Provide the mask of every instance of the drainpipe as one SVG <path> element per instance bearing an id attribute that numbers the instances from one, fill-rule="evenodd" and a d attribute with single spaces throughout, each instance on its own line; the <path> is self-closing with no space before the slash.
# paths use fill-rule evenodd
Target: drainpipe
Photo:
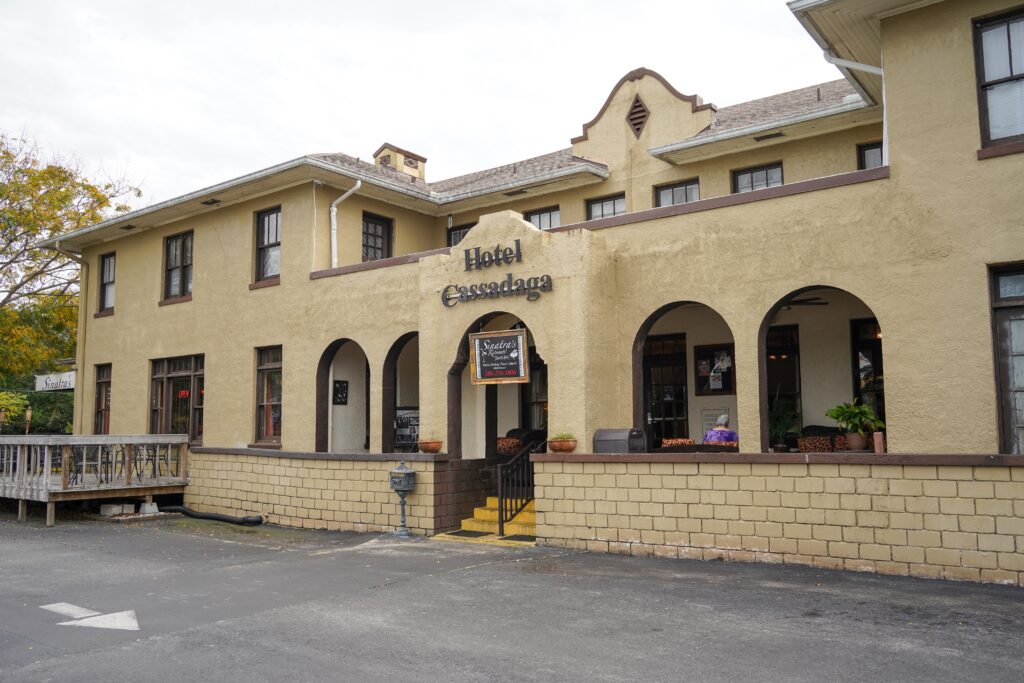
<path id="1" fill-rule="evenodd" d="M 330 207 L 330 237 L 331 259 L 331 268 L 338 268 L 337 239 L 337 206 L 339 205 L 360 189 L 362 184 L 362 180 L 356 180 L 355 185 L 333 202 Z"/>
<path id="2" fill-rule="evenodd" d="M 885 100 L 886 98 L 884 79 L 884 68 L 844 59 L 837 57 L 830 49 L 824 51 L 824 55 L 825 61 L 838 67 L 868 73 L 879 76 L 883 79 L 882 99 L 883 117 L 882 165 L 887 166 L 889 162 L 888 125 L 888 114 Z"/>
<path id="3" fill-rule="evenodd" d="M 76 343 L 76 374 L 75 403 L 76 413 L 73 423 L 73 433 L 80 434 L 84 433 L 85 416 L 84 387 L 82 380 L 84 367 L 85 344 L 87 331 L 87 319 L 86 310 L 88 294 L 89 276 L 89 269 L 88 262 L 75 254 L 62 248 L 60 240 L 56 240 L 54 248 L 57 252 L 67 257 L 80 265 L 79 292 L 78 333 Z"/>

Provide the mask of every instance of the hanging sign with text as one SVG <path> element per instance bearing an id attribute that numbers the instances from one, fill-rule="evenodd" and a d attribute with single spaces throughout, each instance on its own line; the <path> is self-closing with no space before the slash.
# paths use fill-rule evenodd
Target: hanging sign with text
<path id="1" fill-rule="evenodd" d="M 528 351 L 526 329 L 469 334 L 471 380 L 473 384 L 529 383 Z"/>

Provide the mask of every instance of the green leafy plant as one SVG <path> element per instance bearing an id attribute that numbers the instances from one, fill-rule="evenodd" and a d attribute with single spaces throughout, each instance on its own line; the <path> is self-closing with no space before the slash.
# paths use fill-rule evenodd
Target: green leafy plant
<path id="1" fill-rule="evenodd" d="M 870 406 L 858 403 L 856 397 L 852 402 L 840 404 L 826 411 L 825 416 L 836 421 L 840 429 L 850 433 L 856 432 L 863 436 L 868 432 L 885 428 L 884 423 L 879 419 Z"/>
<path id="2" fill-rule="evenodd" d="M 789 436 L 800 436 L 801 432 L 800 427 L 801 416 L 790 400 L 776 398 L 769 410 L 768 416 L 769 426 L 769 436 L 771 444 L 784 444 Z"/>
<path id="3" fill-rule="evenodd" d="M 571 433 L 567 432 L 558 432 L 551 437 L 550 440 L 575 440 L 576 437 Z"/>

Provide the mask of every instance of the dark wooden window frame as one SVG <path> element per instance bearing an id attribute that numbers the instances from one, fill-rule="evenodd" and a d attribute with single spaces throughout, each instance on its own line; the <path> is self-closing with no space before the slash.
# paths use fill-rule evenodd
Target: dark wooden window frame
<path id="1" fill-rule="evenodd" d="M 264 413 L 266 409 L 275 405 L 279 407 L 283 406 L 283 346 L 272 346 L 256 348 L 256 390 L 255 441 L 256 445 L 279 445 L 281 441 L 281 434 L 266 436 L 265 431 Z M 276 402 L 263 400 L 262 393 L 262 387 L 264 375 L 275 372 L 281 374 L 282 395 L 280 400 Z M 263 357 L 264 352 L 271 352 L 276 350 L 280 355 L 281 361 L 266 361 Z M 281 425 L 283 429 L 283 416 L 282 414 Z"/>
<path id="2" fill-rule="evenodd" d="M 254 282 L 259 282 L 279 280 L 280 276 L 280 256 L 279 256 L 277 273 L 264 273 L 263 259 L 262 255 L 264 251 L 276 247 L 280 255 L 281 241 L 281 206 L 276 206 L 256 212 L 254 216 L 255 249 L 254 253 L 255 259 Z M 277 214 L 277 240 L 261 244 L 263 218 Z"/>
<path id="3" fill-rule="evenodd" d="M 850 329 L 850 360 L 852 396 L 863 404 L 863 394 L 860 384 L 860 371 L 858 353 L 858 346 L 865 344 L 857 337 L 857 326 L 863 324 L 875 324 L 881 333 L 881 328 L 876 317 L 859 317 L 850 319 L 849 323 Z M 882 393 L 883 400 L 881 414 L 877 416 L 884 421 L 885 417 L 884 391 L 884 349 L 880 349 L 879 356 L 873 369 L 876 375 L 882 375 Z"/>
<path id="4" fill-rule="evenodd" d="M 104 254 L 99 257 L 99 271 L 98 314 L 108 315 L 114 313 L 114 302 L 108 305 L 107 296 L 107 284 L 116 289 L 115 281 L 116 279 L 116 252 Z M 107 270 L 106 266 L 109 261 L 111 268 L 110 279 L 107 281 Z M 115 304 L 116 302 L 116 291 L 115 293 Z"/>
<path id="5" fill-rule="evenodd" d="M 164 243 L 163 294 L 162 301 L 166 303 L 187 300 L 191 300 L 194 251 L 194 231 L 186 231 L 165 238 Z M 181 263 L 177 265 L 170 265 L 168 257 L 171 245 L 175 242 L 181 242 Z M 179 272 L 179 285 L 177 293 L 171 291 L 171 274 L 174 270 Z M 190 238 L 187 260 L 185 254 L 185 243 L 187 238 Z"/>
<path id="6" fill-rule="evenodd" d="M 476 223 L 467 223 L 447 228 L 446 241 L 448 247 L 452 247 L 457 245 L 463 239 L 470 229 L 476 225 Z M 459 236 L 457 240 L 454 240 L 455 236 Z"/>
<path id="7" fill-rule="evenodd" d="M 112 364 L 108 363 L 95 365 L 95 403 L 93 434 L 109 434 L 110 402 L 112 383 Z"/>
<path id="8" fill-rule="evenodd" d="M 1008 315 L 1008 310 L 1024 308 L 1024 296 L 1014 297 L 1002 297 L 999 291 L 999 278 L 1005 275 L 1020 274 L 1024 275 L 1024 261 L 1015 263 L 994 265 L 989 267 L 989 278 L 991 309 L 991 331 L 995 378 L 998 440 L 1000 453 L 1010 453 L 1012 449 L 1012 436 L 1008 430 L 1011 407 L 1005 378 L 1008 374 L 1008 362 L 1000 351 L 999 326 L 1001 317 Z"/>
<path id="9" fill-rule="evenodd" d="M 586 200 L 586 212 L 587 220 L 595 220 L 613 217 L 628 213 L 628 208 L 626 205 L 626 198 L 625 191 L 613 194 Z M 610 201 L 615 201 L 621 198 L 623 201 L 623 209 L 622 213 L 614 213 L 609 216 L 602 215 L 596 218 L 593 215 L 593 208 L 598 205 Z"/>
<path id="10" fill-rule="evenodd" d="M 880 153 L 880 162 L 878 166 L 872 166 L 871 168 L 881 167 L 884 163 L 884 159 L 881 159 L 882 153 L 882 140 L 873 142 L 858 144 L 856 148 L 857 150 L 857 170 L 866 170 L 870 167 L 866 166 L 866 154 L 869 150 L 878 149 Z"/>
<path id="11" fill-rule="evenodd" d="M 986 81 L 984 71 L 984 57 L 982 39 L 982 34 L 984 30 L 998 24 L 1007 23 L 1019 18 L 1024 18 L 1024 7 L 1018 7 L 1012 10 L 994 15 L 973 19 L 974 52 L 981 141 L 981 148 L 986 148 L 1006 145 L 1013 147 L 1013 151 L 1024 151 L 1024 134 L 994 139 L 990 135 L 990 128 L 988 106 L 985 90 L 989 87 L 1020 80 L 1024 80 L 1024 73 L 1013 75 L 992 81 Z"/>
<path id="12" fill-rule="evenodd" d="M 548 230 L 553 228 L 560 227 L 560 205 L 555 205 L 524 212 L 523 216 L 525 221 L 529 222 L 539 229 L 544 230 Z M 558 216 L 558 225 L 552 225 L 548 228 L 543 228 L 535 223 L 534 224 L 532 218 L 542 216 L 546 214 L 553 214 L 557 212 Z M 549 216 L 549 223 L 551 222 L 551 218 Z"/>
<path id="13" fill-rule="evenodd" d="M 150 385 L 150 408 L 149 431 L 154 434 L 170 433 L 171 409 L 171 379 L 190 377 L 187 435 L 191 444 L 201 444 L 203 435 L 203 413 L 205 386 L 205 354 L 193 354 L 191 355 L 152 359 L 150 363 L 151 378 Z M 189 360 L 189 370 L 169 370 L 170 362 Z"/>
<path id="14" fill-rule="evenodd" d="M 643 342 L 643 348 L 641 362 L 643 391 L 642 407 L 643 419 L 640 425 L 648 435 L 648 449 L 656 448 L 653 424 L 647 421 L 648 413 L 653 412 L 653 400 L 648 383 L 649 371 L 654 367 L 681 367 L 683 372 L 683 392 L 681 401 L 684 407 L 682 423 L 684 424 L 683 434 L 675 434 L 673 438 L 690 438 L 692 426 L 689 419 L 689 412 L 691 405 L 689 394 L 691 379 L 688 360 L 689 354 L 686 332 L 679 333 L 653 334 L 646 335 Z M 677 352 L 656 354 L 648 353 L 654 342 L 676 342 L 681 344 L 682 350 Z M 665 362 L 667 358 L 677 362 L 670 365 Z"/>
<path id="15" fill-rule="evenodd" d="M 653 207 L 658 208 L 664 206 L 675 206 L 680 204 L 691 203 L 688 199 L 678 203 L 662 204 L 660 200 L 660 193 L 667 190 L 674 190 L 678 188 L 684 188 L 688 190 L 690 186 L 695 186 L 697 190 L 697 197 L 694 201 L 700 201 L 700 189 L 699 178 L 693 178 L 685 180 L 653 187 Z"/>
<path id="16" fill-rule="evenodd" d="M 732 194 L 741 194 L 738 188 L 738 180 L 741 175 L 748 174 L 752 174 L 762 170 L 767 171 L 776 168 L 780 170 L 780 181 L 778 185 L 768 185 L 764 188 L 760 188 L 753 190 L 744 191 L 743 193 L 784 186 L 785 184 L 783 161 L 778 161 L 746 168 L 736 169 L 731 171 L 731 186 Z"/>
<path id="17" fill-rule="evenodd" d="M 363 212 L 362 219 L 362 262 L 369 262 L 389 258 L 393 255 L 394 229 L 394 219 L 369 212 Z M 383 232 L 381 236 L 383 243 L 381 250 L 381 255 L 373 258 L 367 258 L 367 245 L 366 240 L 368 235 L 367 228 L 368 225 L 378 225 L 383 228 Z M 369 235 L 376 238 L 378 235 Z M 376 250 L 375 245 L 372 249 Z"/>

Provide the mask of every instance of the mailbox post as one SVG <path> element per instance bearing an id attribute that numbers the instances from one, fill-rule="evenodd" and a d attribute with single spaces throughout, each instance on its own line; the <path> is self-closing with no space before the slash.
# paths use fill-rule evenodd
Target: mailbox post
<path id="1" fill-rule="evenodd" d="M 402 461 L 399 466 L 390 471 L 390 488 L 397 493 L 400 499 L 400 508 L 401 512 L 400 527 L 394 531 L 394 535 L 405 538 L 410 537 L 410 532 L 406 525 L 406 497 L 415 490 L 416 476 L 416 472 Z"/>

